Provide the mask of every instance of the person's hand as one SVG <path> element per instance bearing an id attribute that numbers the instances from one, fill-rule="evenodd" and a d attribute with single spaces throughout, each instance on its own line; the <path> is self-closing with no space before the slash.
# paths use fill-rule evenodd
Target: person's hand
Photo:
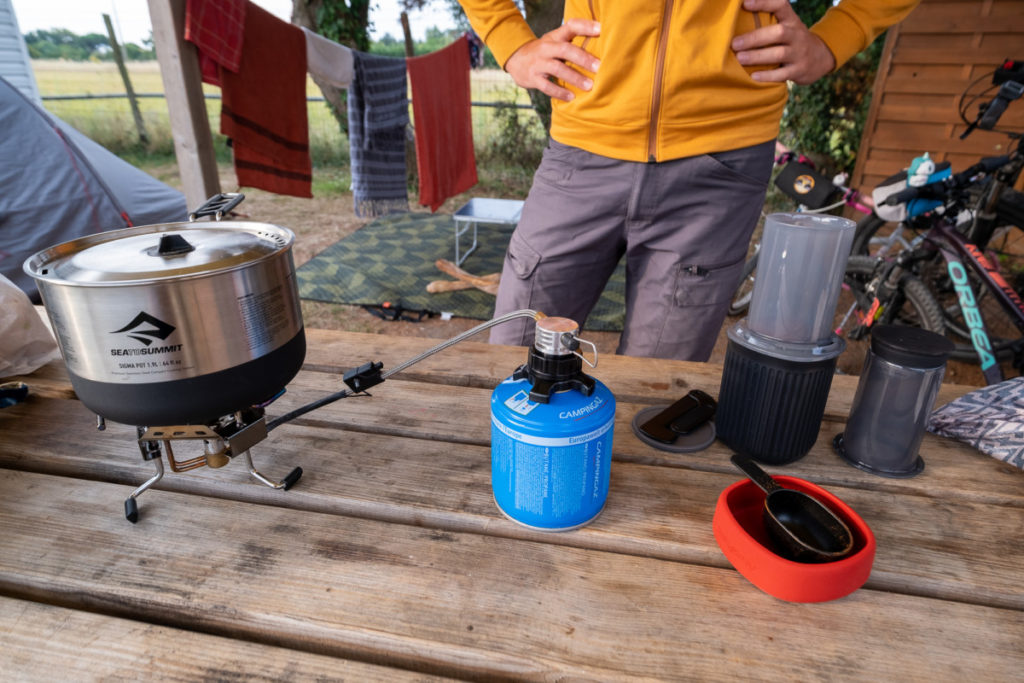
<path id="1" fill-rule="evenodd" d="M 553 98 L 570 101 L 575 97 L 573 93 L 551 81 L 551 76 L 582 90 L 591 90 L 594 81 L 569 66 L 570 64 L 592 73 L 597 72 L 599 61 L 594 56 L 569 42 L 576 36 L 599 36 L 601 27 L 598 22 L 573 17 L 559 27 L 522 46 L 506 61 L 505 69 L 519 86 L 530 89 L 537 89 Z"/>
<path id="2" fill-rule="evenodd" d="M 789 80 L 802 85 L 810 84 L 832 71 L 836 66 L 834 56 L 822 40 L 810 32 L 792 8 L 788 0 L 745 0 L 743 5 L 746 10 L 774 14 L 778 22 L 735 37 L 732 42 L 732 47 L 740 63 L 747 66 L 778 65 L 777 68 L 754 72 L 751 76 L 753 80 L 763 82 L 781 82 Z"/>

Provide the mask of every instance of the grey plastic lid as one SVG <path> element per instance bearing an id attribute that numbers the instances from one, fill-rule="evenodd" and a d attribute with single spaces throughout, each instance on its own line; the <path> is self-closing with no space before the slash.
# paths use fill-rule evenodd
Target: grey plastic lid
<path id="1" fill-rule="evenodd" d="M 182 278 L 241 268 L 290 248 L 295 238 L 290 230 L 276 225 L 244 222 L 195 222 L 141 226 L 91 235 L 57 245 L 37 253 L 26 261 L 24 268 L 29 275 L 37 279 L 76 285 L 103 286 Z"/>
<path id="2" fill-rule="evenodd" d="M 690 453 L 703 450 L 711 446 L 717 436 L 713 420 L 705 422 L 691 432 L 678 435 L 675 441 L 671 443 L 665 443 L 649 437 L 640 430 L 640 426 L 666 409 L 668 405 L 657 405 L 648 407 L 638 412 L 634 417 L 631 424 L 632 430 L 635 436 L 644 443 L 656 449 L 673 453 Z"/>
<path id="3" fill-rule="evenodd" d="M 828 341 L 824 343 L 809 343 L 787 342 L 764 336 L 753 331 L 747 326 L 747 322 L 744 318 L 726 331 L 729 339 L 749 349 L 778 359 L 801 362 L 814 362 L 831 359 L 841 354 L 846 347 L 846 341 L 833 333 Z"/>
<path id="4" fill-rule="evenodd" d="M 915 327 L 892 325 L 880 325 L 873 328 L 871 334 L 871 350 L 879 357 L 894 364 L 910 368 L 927 369 L 942 367 L 955 348 L 952 341 L 936 333 Z"/>

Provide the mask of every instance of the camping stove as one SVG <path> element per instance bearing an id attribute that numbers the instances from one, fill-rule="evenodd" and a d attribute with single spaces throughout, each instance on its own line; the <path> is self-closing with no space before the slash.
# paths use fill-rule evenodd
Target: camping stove
<path id="1" fill-rule="evenodd" d="M 302 476 L 302 467 L 296 467 L 279 483 L 268 478 L 255 469 L 250 452 L 251 447 L 268 437 L 268 430 L 263 406 L 253 406 L 220 418 L 209 424 L 144 427 L 137 427 L 139 449 L 144 460 L 152 462 L 156 471 L 152 477 L 133 491 L 125 501 L 125 516 L 132 524 L 138 521 L 138 496 L 161 480 L 165 472 L 161 455 L 165 455 L 171 470 L 175 472 L 184 472 L 205 466 L 213 468 L 223 467 L 235 457 L 242 456 L 250 474 L 262 484 L 275 489 L 289 490 Z M 203 454 L 187 460 L 179 460 L 175 458 L 171 442 L 180 440 L 203 441 Z M 104 418 L 98 418 L 97 426 L 101 430 L 105 428 Z"/>

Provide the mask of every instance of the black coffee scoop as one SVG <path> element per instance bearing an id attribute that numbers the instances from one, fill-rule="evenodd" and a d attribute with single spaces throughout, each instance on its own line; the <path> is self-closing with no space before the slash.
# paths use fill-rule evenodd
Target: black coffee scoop
<path id="1" fill-rule="evenodd" d="M 834 561 L 847 556 L 853 548 L 853 536 L 846 523 L 824 504 L 806 493 L 782 486 L 749 458 L 736 454 L 731 459 L 733 464 L 742 471 L 767 494 L 762 517 L 769 535 L 776 545 L 780 555 L 799 562 L 814 563 Z"/>

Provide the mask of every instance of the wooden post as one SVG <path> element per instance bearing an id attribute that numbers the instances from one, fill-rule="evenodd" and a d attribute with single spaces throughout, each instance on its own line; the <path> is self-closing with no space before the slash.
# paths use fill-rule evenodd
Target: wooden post
<path id="1" fill-rule="evenodd" d="M 406 57 L 411 57 L 415 56 L 414 45 L 407 13 L 403 11 L 400 16 L 404 36 Z"/>
<path id="2" fill-rule="evenodd" d="M 185 0 L 147 0 L 153 29 L 153 37 L 162 76 L 178 164 L 187 203 L 192 208 L 198 207 L 210 197 L 221 191 L 211 132 L 202 87 L 197 48 L 184 40 Z"/>
<path id="3" fill-rule="evenodd" d="M 109 14 L 102 14 L 108 33 L 108 39 L 110 43 L 115 61 L 119 69 L 127 94 L 140 141 L 144 145 L 149 142 L 144 123 L 119 44 L 115 35 Z"/>

